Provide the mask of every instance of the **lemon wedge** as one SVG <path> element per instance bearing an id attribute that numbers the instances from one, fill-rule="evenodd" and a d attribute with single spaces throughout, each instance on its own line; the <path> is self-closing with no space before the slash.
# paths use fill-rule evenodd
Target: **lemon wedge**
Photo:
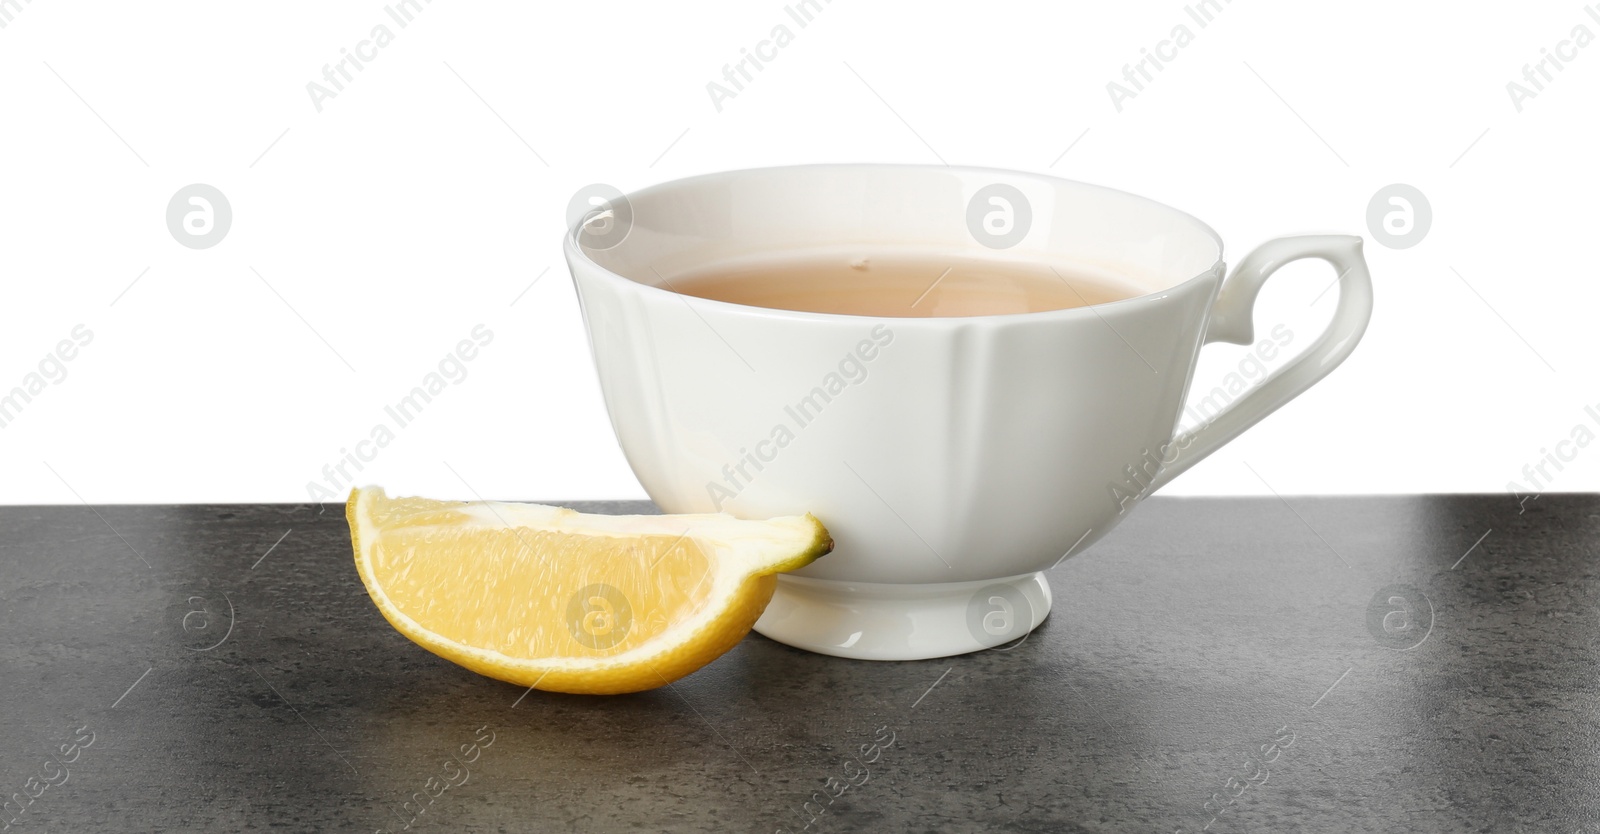
<path id="1" fill-rule="evenodd" d="M 444 501 L 388 497 L 380 487 L 353 489 L 346 508 L 358 572 L 378 609 L 397 630 L 431 652 L 484 675 L 526 687 L 570 693 L 617 694 L 660 687 L 701 668 L 733 647 L 747 634 L 773 596 L 777 573 L 801 568 L 831 550 L 834 544 L 822 524 L 812 515 L 743 521 L 726 514 L 606 516 L 535 504 Z"/>

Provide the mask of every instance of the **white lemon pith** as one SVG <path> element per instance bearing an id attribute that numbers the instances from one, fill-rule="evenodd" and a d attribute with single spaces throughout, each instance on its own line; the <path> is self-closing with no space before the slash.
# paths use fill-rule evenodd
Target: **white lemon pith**
<path id="1" fill-rule="evenodd" d="M 832 549 L 832 539 L 813 515 L 744 521 L 725 514 L 606 516 L 541 505 L 491 502 L 458 503 L 420 498 L 389 498 L 380 487 L 353 490 L 346 508 L 358 572 L 377 607 L 396 629 L 428 650 L 479 673 L 523 686 L 570 693 L 612 694 L 657 688 L 703 667 L 742 640 L 770 601 L 778 573 L 802 567 Z"/>

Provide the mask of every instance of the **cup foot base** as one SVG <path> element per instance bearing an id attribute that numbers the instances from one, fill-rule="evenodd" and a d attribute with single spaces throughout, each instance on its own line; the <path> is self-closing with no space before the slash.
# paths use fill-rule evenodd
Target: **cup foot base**
<path id="1" fill-rule="evenodd" d="M 827 655 L 860 660 L 915 660 L 952 656 L 1000 646 L 1022 638 L 1039 625 L 1049 613 L 1053 596 L 1042 572 L 1001 579 L 960 583 L 913 585 L 839 582 L 781 575 L 773 599 L 754 627 L 760 634 L 787 645 Z"/>

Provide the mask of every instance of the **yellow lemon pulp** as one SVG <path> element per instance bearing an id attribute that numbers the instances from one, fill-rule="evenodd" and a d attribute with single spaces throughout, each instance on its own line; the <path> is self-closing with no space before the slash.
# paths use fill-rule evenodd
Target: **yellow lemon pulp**
<path id="1" fill-rule="evenodd" d="M 664 685 L 709 663 L 736 644 L 752 627 L 775 591 L 775 573 L 804 566 L 833 548 L 831 538 L 812 515 L 749 522 L 726 515 L 604 516 L 539 505 L 486 502 L 460 503 L 417 498 L 389 498 L 379 487 L 353 490 L 347 508 L 358 571 L 379 610 L 400 632 L 431 651 L 475 671 L 516 684 L 554 691 L 601 694 L 637 691 Z"/>

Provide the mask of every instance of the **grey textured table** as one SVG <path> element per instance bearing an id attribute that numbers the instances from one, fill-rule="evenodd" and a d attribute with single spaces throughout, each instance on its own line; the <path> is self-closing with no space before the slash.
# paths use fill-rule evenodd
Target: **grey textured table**
<path id="1" fill-rule="evenodd" d="M 609 699 L 529 692 L 475 675 L 426 653 L 390 629 L 367 598 L 352 565 L 342 513 L 310 506 L 12 507 L 0 512 L 0 791 L 11 798 L 0 822 L 20 830 L 310 830 L 849 831 L 1600 831 L 1600 496 L 1551 494 L 1520 508 L 1507 496 L 1149 500 L 1108 539 L 1051 572 L 1056 607 L 1044 626 L 1021 644 L 952 659 L 902 663 L 855 662 L 803 653 L 753 634 L 725 657 L 671 688 Z M 641 505 L 589 505 L 589 510 L 641 511 Z"/>

